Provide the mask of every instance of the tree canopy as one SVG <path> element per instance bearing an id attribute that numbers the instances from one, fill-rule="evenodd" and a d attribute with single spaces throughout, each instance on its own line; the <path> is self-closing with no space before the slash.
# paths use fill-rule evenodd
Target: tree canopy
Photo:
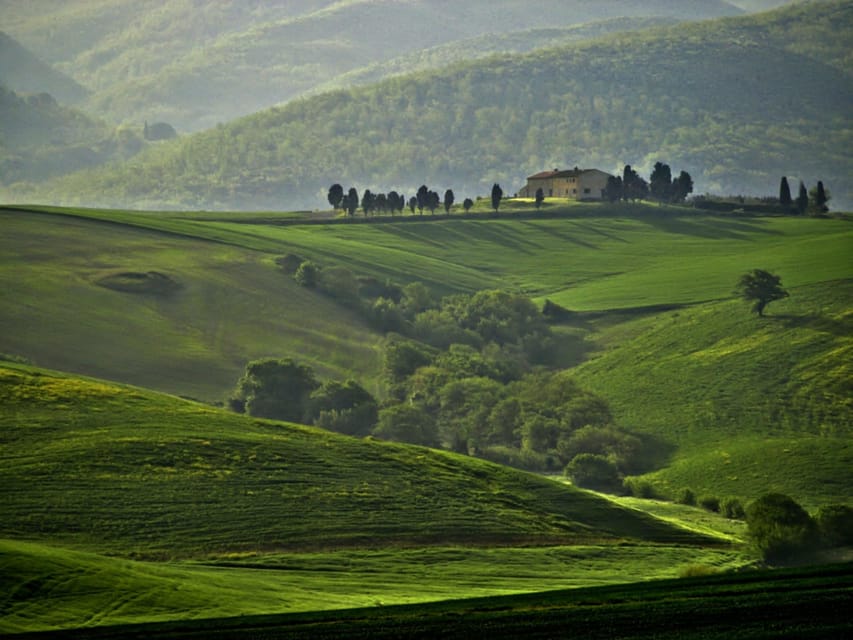
<path id="1" fill-rule="evenodd" d="M 755 269 L 739 277 L 737 292 L 746 300 L 753 303 L 752 311 L 763 317 L 764 308 L 771 302 L 789 297 L 789 293 L 781 286 L 781 277 L 760 269 Z"/>

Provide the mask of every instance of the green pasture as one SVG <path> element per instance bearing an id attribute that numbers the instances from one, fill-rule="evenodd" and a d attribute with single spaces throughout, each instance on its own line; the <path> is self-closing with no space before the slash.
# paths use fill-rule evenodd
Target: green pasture
<path id="1" fill-rule="evenodd" d="M 486 288 L 509 288 L 578 311 L 619 309 L 659 305 L 688 304 L 729 297 L 740 274 L 753 268 L 764 268 L 780 274 L 788 287 L 853 276 L 849 254 L 853 241 L 853 227 L 849 221 L 782 218 L 739 218 L 669 214 L 648 206 L 632 217 L 593 216 L 513 219 L 510 214 L 498 219 L 435 220 L 421 223 L 329 226 L 320 231 L 310 226 L 256 228 L 264 240 L 277 238 L 288 250 L 401 281 L 421 280 L 446 291 L 469 291 Z"/>
<path id="2" fill-rule="evenodd" d="M 408 605 L 265 615 L 251 615 L 44 631 L 9 638 L 98 639 L 119 637 L 244 639 L 249 638 L 357 638 L 444 637 L 461 638 L 478 637 L 487 629 L 490 638 L 563 637 L 569 629 L 573 635 L 593 639 L 634 638 L 729 640 L 774 640 L 781 637 L 814 638 L 842 638 L 848 636 L 851 626 L 847 610 L 853 579 L 853 567 L 850 563 L 792 569 L 751 571 L 680 579 L 463 599 Z"/>
<path id="3" fill-rule="evenodd" d="M 0 572 L 3 596 L 0 631 L 5 632 L 408 603 L 676 577 L 696 566 L 726 571 L 751 562 L 726 522 L 691 524 L 690 518 L 657 517 L 551 480 L 470 458 L 428 449 L 342 436 L 307 427 L 257 420 L 155 392 L 19 365 L 0 365 L 0 487 Z"/>
<path id="4" fill-rule="evenodd" d="M 662 545 L 625 545 L 478 549 L 444 547 L 420 549 L 357 550 L 271 555 L 248 554 L 201 562 L 150 562 L 129 560 L 22 541 L 0 540 L 0 583 L 5 593 L 0 621 L 0 633 L 95 626 L 377 606 L 533 592 L 678 577 L 697 565 L 716 572 L 742 567 L 746 560 L 733 550 Z"/>
<path id="5" fill-rule="evenodd" d="M 0 425 L 4 437 L 0 474 L 4 497 L 0 513 L 0 536 L 49 542 L 85 549 L 148 558 L 185 558 L 232 552 L 468 544 L 478 546 L 532 544 L 572 544 L 631 539 L 661 543 L 707 544 L 712 539 L 612 504 L 596 496 L 536 476 L 472 458 L 429 449 L 348 437 L 317 429 L 257 420 L 153 392 L 16 366 L 0 367 Z"/>
<path id="6" fill-rule="evenodd" d="M 355 377 L 379 392 L 379 335 L 332 300 L 297 286 L 273 262 L 287 252 L 402 283 L 421 279 L 442 294 L 506 287 L 583 312 L 555 330 L 568 346 L 579 383 L 608 399 L 619 426 L 657 436 L 675 447 L 667 466 L 645 477 L 658 491 L 752 498 L 766 491 L 784 491 L 811 509 L 829 502 L 849 502 L 851 399 L 851 226 L 847 219 L 714 217 L 650 206 L 619 208 L 579 205 L 538 214 L 525 210 L 375 223 L 312 223 L 309 214 L 227 214 L 69 210 L 41 213 L 0 210 L 1 353 L 23 356 L 43 365 L 139 385 L 135 388 L 23 365 L 0 364 L 0 532 L 4 601 L 2 632 L 408 603 L 672 577 L 688 570 L 732 569 L 750 562 L 742 550 L 743 526 L 697 508 L 629 498 L 616 500 L 468 457 L 253 419 L 140 387 L 217 401 L 233 386 L 248 358 L 295 356 L 328 377 Z M 738 274 L 756 267 L 779 272 L 792 297 L 769 305 L 767 318 L 757 318 L 731 293 Z"/>
<path id="7" fill-rule="evenodd" d="M 828 502 L 848 502 L 853 488 L 849 471 L 853 456 L 850 437 L 853 420 L 853 397 L 850 392 L 853 333 L 850 316 L 853 279 L 790 288 L 790 298 L 772 303 L 765 318 L 754 316 L 742 300 L 730 300 L 634 318 L 616 325 L 602 321 L 591 334 L 601 350 L 575 371 L 580 382 L 608 399 L 618 422 L 626 427 L 657 435 L 678 446 L 676 455 L 666 467 L 648 477 L 670 496 L 686 486 L 699 494 L 748 498 L 770 491 L 783 491 L 810 505 Z"/>
<path id="8" fill-rule="evenodd" d="M 509 201 L 498 218 L 490 216 L 481 202 L 473 216 L 400 216 L 392 222 L 387 215 L 372 223 L 359 219 L 332 224 L 292 224 L 295 214 L 218 214 L 163 212 L 158 213 L 51 209 L 63 213 L 202 238 L 264 252 L 294 252 L 327 264 L 335 264 L 400 282 L 421 280 L 445 292 L 469 292 L 485 288 L 511 288 L 580 311 L 617 309 L 670 304 L 687 304 L 730 297 L 739 274 L 753 268 L 765 268 L 781 275 L 786 286 L 796 286 L 852 276 L 853 268 L 849 255 L 853 240 L 851 220 L 785 217 L 713 216 L 676 206 L 588 204 L 548 206 L 539 215 L 525 201 Z"/>
<path id="9" fill-rule="evenodd" d="M 0 313 L 0 353 L 20 355 L 45 366 L 118 380 L 211 401 L 221 400 L 237 381 L 249 359 L 297 355 L 324 376 L 342 379 L 355 375 L 368 387 L 377 389 L 379 335 L 368 329 L 362 320 L 326 298 L 304 290 L 276 268 L 268 254 L 218 242 L 211 242 L 124 224 L 98 222 L 69 215 L 58 216 L 0 211 L 3 233 L 0 239 L 0 281 L 3 303 Z M 150 274 L 162 274 L 175 284 L 172 289 L 130 292 L 103 286 L 123 274 Z"/>

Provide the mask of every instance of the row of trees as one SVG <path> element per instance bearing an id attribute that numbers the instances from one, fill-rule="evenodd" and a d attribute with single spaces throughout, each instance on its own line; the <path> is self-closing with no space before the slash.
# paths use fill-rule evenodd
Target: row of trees
<path id="1" fill-rule="evenodd" d="M 788 209 L 794 209 L 798 214 L 803 215 L 810 209 L 815 213 L 821 214 L 829 212 L 828 203 L 830 196 L 824 186 L 823 182 L 819 180 L 810 194 L 802 180 L 799 183 L 798 197 L 794 201 L 787 177 L 783 176 L 780 181 L 779 198 L 780 205 Z"/>
<path id="2" fill-rule="evenodd" d="M 624 166 L 622 176 L 612 176 L 608 179 L 605 189 L 605 199 L 611 202 L 644 200 L 650 197 L 661 203 L 683 203 L 689 194 L 693 192 L 693 180 L 689 173 L 682 170 L 678 176 L 673 179 L 671 168 L 665 163 L 657 162 L 654 166 L 648 182 L 644 179 L 629 165 Z"/>
<path id="3" fill-rule="evenodd" d="M 358 192 L 353 186 L 346 193 L 340 184 L 336 183 L 328 189 L 327 200 L 334 210 L 342 210 L 353 216 L 360 206 L 365 216 L 375 213 L 401 213 L 407 206 L 413 215 L 416 210 L 421 214 L 427 209 L 432 215 L 441 205 L 448 215 L 456 199 L 452 189 L 445 190 L 443 199 L 426 185 L 421 185 L 416 194 L 409 199 L 395 191 L 374 194 L 369 189 L 364 192 L 360 200 Z M 671 168 L 666 164 L 657 161 L 648 182 L 629 165 L 625 165 L 622 176 L 612 176 L 608 179 L 604 195 L 605 199 L 611 202 L 644 200 L 650 197 L 662 203 L 683 203 L 693 190 L 693 182 L 689 173 L 682 171 L 673 179 Z M 498 212 L 504 193 L 500 185 L 496 183 L 491 187 L 491 209 Z M 539 210 L 545 198 L 543 188 L 538 188 L 535 194 L 535 205 Z M 469 197 L 463 201 L 463 209 L 467 214 L 474 203 Z"/>
<path id="4" fill-rule="evenodd" d="M 405 195 L 392 190 L 388 194 L 382 193 L 374 193 L 367 189 L 360 198 L 357 190 L 352 186 L 345 194 L 343 187 L 337 183 L 330 187 L 327 196 L 327 200 L 334 210 L 342 210 L 352 217 L 360 207 L 365 215 L 391 213 L 389 214 L 402 213 L 407 206 L 413 215 L 416 210 L 422 215 L 425 209 L 433 214 L 442 205 L 448 215 L 456 200 L 455 195 L 452 189 L 447 189 L 442 200 L 438 192 L 432 190 L 426 185 L 421 185 L 416 194 L 407 200 Z M 466 213 L 473 207 L 474 201 L 467 197 L 463 202 L 463 207 Z M 497 206 L 493 205 L 496 211 Z"/>

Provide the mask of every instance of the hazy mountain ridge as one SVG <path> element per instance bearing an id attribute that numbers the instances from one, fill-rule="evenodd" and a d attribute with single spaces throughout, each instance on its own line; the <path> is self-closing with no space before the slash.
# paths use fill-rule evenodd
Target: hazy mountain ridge
<path id="1" fill-rule="evenodd" d="M 518 3 L 510 0 L 457 3 L 422 0 L 402 3 L 395 0 L 281 3 L 207 3 L 153 0 L 141 4 L 115 0 L 94 4 L 80 0 L 55 7 L 52 17 L 34 16 L 12 6 L 5 9 L 11 16 L 9 30 L 34 51 L 96 92 L 88 108 L 114 122 L 166 119 L 182 131 L 196 131 L 291 99 L 341 74 L 425 48 L 479 36 L 613 18 L 663 16 L 687 21 L 738 14 L 740 10 L 725 2 L 610 0 L 598 3 L 541 1 Z M 73 39 L 83 34 L 86 48 Z M 383 36 L 375 35 L 380 24 Z"/>
<path id="2" fill-rule="evenodd" d="M 71 78 L 57 71 L 53 67 L 39 59 L 13 38 L 0 30 L 0 83 L 19 93 L 48 93 L 61 102 L 73 103 L 82 101 L 89 93 L 86 89 Z"/>
<path id="3" fill-rule="evenodd" d="M 336 181 L 355 183 L 360 188 L 410 190 L 423 182 L 477 195 L 499 180 L 510 193 L 522 185 L 524 176 L 545 167 L 581 164 L 615 171 L 628 162 L 648 171 L 660 159 L 693 174 L 697 191 L 775 194 L 781 174 L 805 179 L 810 185 L 822 178 L 841 204 L 851 201 L 847 179 L 851 171 L 849 115 L 853 86 L 842 62 L 849 53 L 845 36 L 853 23 L 853 7 L 843 1 L 795 7 L 766 14 L 615 35 L 571 46 L 453 66 L 445 70 L 400 77 L 358 90 L 335 92 L 295 102 L 153 150 L 123 168 L 68 178 L 52 186 L 53 200 L 110 204 L 142 201 L 152 206 L 251 208 L 322 206 L 328 185 Z M 830 65 L 819 61 L 822 50 L 829 50 Z"/>
<path id="4" fill-rule="evenodd" d="M 541 48 L 562 46 L 573 42 L 605 36 L 615 32 L 640 30 L 656 26 L 671 25 L 680 21 L 675 18 L 615 18 L 565 27 L 548 27 L 527 29 L 498 35 L 490 34 L 441 45 L 407 54 L 384 62 L 375 63 L 343 74 L 316 87 L 312 93 L 317 93 L 378 82 L 390 77 L 421 71 L 425 71 L 494 55 L 526 53 Z"/>
<path id="5" fill-rule="evenodd" d="M 56 102 L 50 94 L 44 93 L 21 95 L 0 85 L 0 175 L 3 182 L 15 182 L 25 180 L 42 180 L 66 174 L 70 171 L 97 166 L 114 159 L 126 159 L 136 154 L 142 147 L 141 133 L 125 129 L 116 130 L 78 110 Z"/>

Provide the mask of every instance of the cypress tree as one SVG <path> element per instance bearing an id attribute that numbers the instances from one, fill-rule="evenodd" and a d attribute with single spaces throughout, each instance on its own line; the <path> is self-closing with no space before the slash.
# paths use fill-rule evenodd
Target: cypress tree
<path id="1" fill-rule="evenodd" d="M 779 197 L 780 205 L 784 207 L 790 207 L 792 203 L 792 199 L 789 185 L 786 176 L 782 176 L 780 186 Z"/>
<path id="2" fill-rule="evenodd" d="M 815 201 L 815 206 L 818 212 L 822 213 L 826 213 L 828 210 L 827 204 L 828 198 L 825 191 L 822 181 L 818 181 L 817 185 Z"/>
<path id="3" fill-rule="evenodd" d="M 807 189 L 802 181 L 800 181 L 799 190 L 799 194 L 797 200 L 797 210 L 800 215 L 804 214 L 807 210 L 809 201 Z"/>

